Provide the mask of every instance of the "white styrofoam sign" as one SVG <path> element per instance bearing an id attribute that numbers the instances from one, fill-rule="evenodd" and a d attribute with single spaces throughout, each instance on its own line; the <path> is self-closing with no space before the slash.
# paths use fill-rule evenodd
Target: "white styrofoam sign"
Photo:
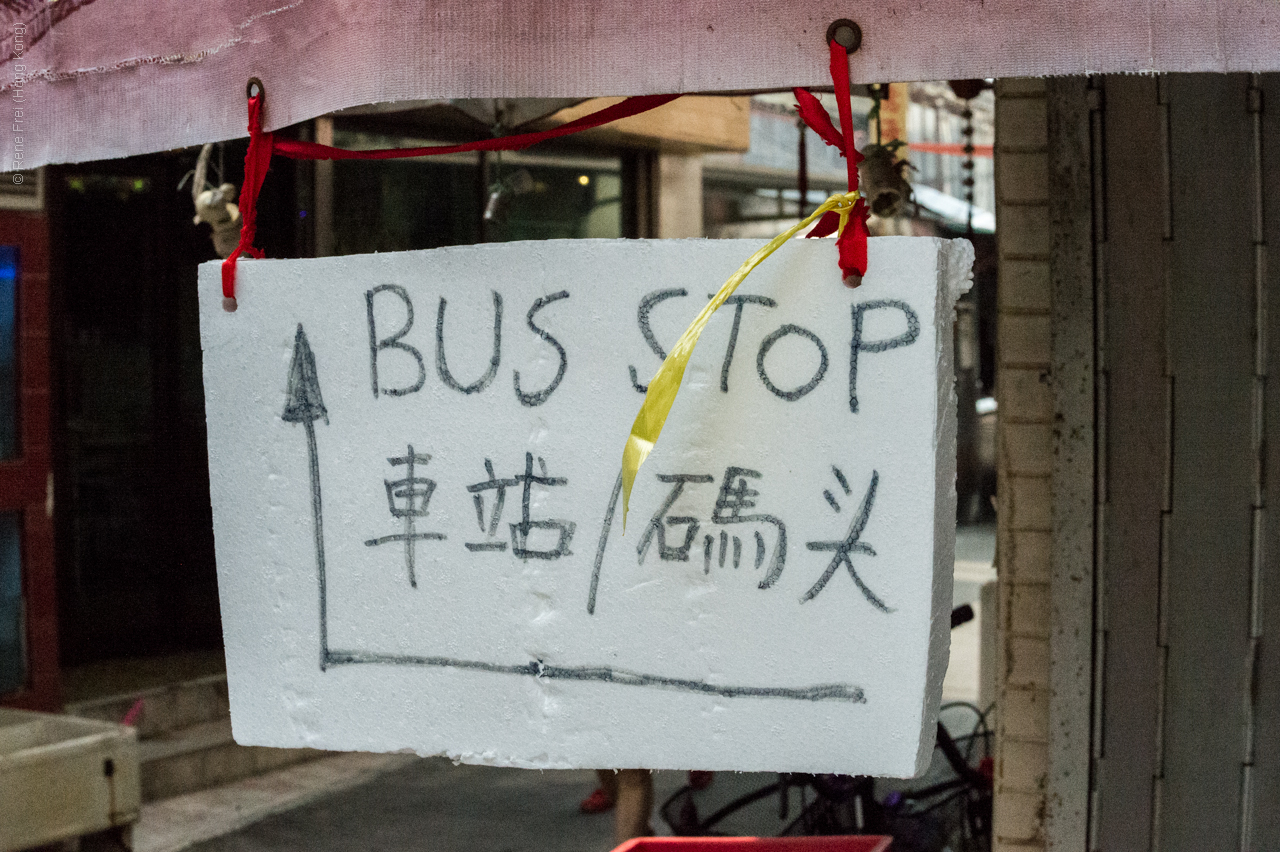
<path id="1" fill-rule="evenodd" d="M 217 263 L 201 267 L 201 316 L 214 526 L 234 731 L 241 744 L 447 754 L 467 762 L 540 767 L 702 768 L 910 775 L 926 766 L 947 657 L 955 510 L 951 308 L 968 281 L 973 251 L 967 242 L 916 238 L 871 239 L 869 273 L 859 290 L 843 288 L 833 240 L 791 241 L 761 266 L 711 321 L 689 365 L 661 440 L 637 477 L 624 534 L 618 484 L 622 449 L 648 380 L 689 320 L 759 243 L 752 241 L 544 241 L 311 260 L 240 262 L 237 313 L 222 311 Z"/>

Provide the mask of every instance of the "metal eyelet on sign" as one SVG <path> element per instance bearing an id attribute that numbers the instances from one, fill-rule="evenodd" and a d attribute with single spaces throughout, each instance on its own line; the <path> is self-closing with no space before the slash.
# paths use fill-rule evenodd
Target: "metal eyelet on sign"
<path id="1" fill-rule="evenodd" d="M 850 19 L 842 18 L 832 22 L 826 32 L 826 39 L 827 43 L 835 42 L 844 48 L 849 55 L 855 52 L 860 48 L 863 39 L 862 31 L 859 25 Z"/>
<path id="2" fill-rule="evenodd" d="M 246 86 L 246 97 L 249 98 L 265 94 L 265 88 L 260 79 L 256 77 L 250 77 Z"/>

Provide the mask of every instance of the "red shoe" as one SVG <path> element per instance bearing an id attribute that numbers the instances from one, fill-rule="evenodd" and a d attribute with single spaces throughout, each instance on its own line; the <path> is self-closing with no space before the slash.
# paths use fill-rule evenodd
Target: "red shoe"
<path id="1" fill-rule="evenodd" d="M 598 787 L 585 799 L 580 804 L 580 811 L 585 814 L 597 814 L 606 812 L 612 810 L 617 802 L 608 795 L 604 789 Z"/>
<path id="2" fill-rule="evenodd" d="M 714 779 L 714 773 L 711 771 L 697 770 L 689 770 L 688 775 L 688 784 L 693 790 L 698 791 L 707 789 L 712 783 Z"/>

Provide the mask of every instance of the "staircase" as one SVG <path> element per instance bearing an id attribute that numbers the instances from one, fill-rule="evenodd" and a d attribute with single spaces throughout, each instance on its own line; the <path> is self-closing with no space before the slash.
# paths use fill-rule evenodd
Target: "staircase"
<path id="1" fill-rule="evenodd" d="M 152 801 L 218 785 L 317 757 L 324 752 L 308 749 L 282 749 L 237 746 L 232 737 L 226 674 L 212 674 L 174 683 L 110 696 L 89 698 L 68 703 L 65 708 L 67 715 L 120 723 L 141 700 L 141 711 L 133 714 L 139 740 L 142 800 Z"/>

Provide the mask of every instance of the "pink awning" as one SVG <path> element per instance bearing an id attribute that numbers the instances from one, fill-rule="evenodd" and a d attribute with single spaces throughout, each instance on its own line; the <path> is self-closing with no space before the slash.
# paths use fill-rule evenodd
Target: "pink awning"
<path id="1" fill-rule="evenodd" d="M 3 169 L 140 154 L 245 135 L 245 84 L 252 75 L 263 80 L 268 94 L 266 124 L 270 130 L 350 106 L 431 98 L 556 97 L 754 90 L 828 84 L 823 36 L 830 21 L 846 16 L 859 22 L 865 39 L 850 61 L 854 82 L 1114 72 L 1280 70 L 1280 4 L 1273 0 L 1177 0 L 1137 3 L 1090 0 L 887 0 L 879 3 L 704 0 L 573 0 L 567 3 L 502 0 L 205 0 L 201 3 L 143 0 L 8 0 L 0 10 L 0 91 L 16 122 L 5 134 Z"/>

